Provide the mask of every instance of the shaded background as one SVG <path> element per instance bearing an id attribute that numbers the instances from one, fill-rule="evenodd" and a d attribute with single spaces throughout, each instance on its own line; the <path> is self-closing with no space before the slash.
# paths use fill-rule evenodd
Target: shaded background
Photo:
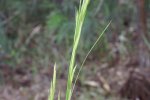
<path id="1" fill-rule="evenodd" d="M 48 90 L 52 74 L 54 61 L 57 63 L 58 79 L 58 89 L 65 91 L 66 78 L 69 60 L 72 48 L 72 44 L 75 24 L 75 12 L 79 4 L 79 0 L 0 0 L 0 84 L 0 100 L 47 100 Z M 110 26 L 105 34 L 104 34 L 99 43 L 88 58 L 78 81 L 73 98 L 75 100 L 108 100 L 105 98 L 109 98 L 115 100 L 120 97 L 126 97 L 134 99 L 135 98 L 140 98 L 140 100 L 149 100 L 143 97 L 150 97 L 150 92 L 142 92 L 146 94 L 141 95 L 134 91 L 140 90 L 150 85 L 149 80 L 147 83 L 147 74 L 149 74 L 150 58 L 150 38 L 149 34 L 150 20 L 150 0 L 92 0 L 90 3 L 83 28 L 80 42 L 77 54 L 77 62 L 79 66 L 90 48 L 108 23 L 112 21 Z M 141 86 L 137 85 L 141 89 L 131 86 L 129 90 L 125 90 L 126 84 L 124 83 L 133 83 L 135 87 L 137 83 L 143 84 Z M 143 80 L 134 84 L 132 81 L 138 80 L 139 72 L 145 74 L 139 75 L 145 78 Z M 62 98 L 64 98 L 64 94 L 62 92 Z M 127 92 L 131 89 L 132 93 Z M 129 73 L 135 73 L 134 76 Z M 144 91 L 150 91 L 150 90 L 142 90 Z M 128 95 L 133 93 L 133 95 Z"/>

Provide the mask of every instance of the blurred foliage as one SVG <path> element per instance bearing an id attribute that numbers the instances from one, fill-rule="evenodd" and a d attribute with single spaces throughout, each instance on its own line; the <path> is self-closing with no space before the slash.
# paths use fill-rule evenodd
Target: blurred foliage
<path id="1" fill-rule="evenodd" d="M 64 61 L 64 57 L 67 57 L 67 60 L 70 57 L 72 41 L 73 41 L 74 25 L 75 22 L 74 15 L 79 3 L 79 0 L 0 0 L 0 48 L 1 48 L 16 59 L 17 62 L 26 57 L 30 56 L 41 64 L 46 64 L 48 67 L 49 60 L 53 60 L 52 58 L 60 59 Z M 109 44 L 115 41 L 119 40 L 119 36 L 124 36 L 124 32 L 121 31 L 126 29 L 124 24 L 126 20 L 130 23 L 135 22 L 134 18 L 136 15 L 136 8 L 134 2 L 129 0 L 92 0 L 89 8 L 83 30 L 79 48 L 78 52 L 79 58 L 84 57 L 87 52 L 94 42 L 100 33 L 111 19 L 112 21 L 112 25 L 110 28 L 111 32 L 107 32 L 103 37 L 101 41 L 101 46 L 97 46 L 95 49 L 96 54 L 100 57 L 100 55 L 105 56 L 109 50 Z M 119 24 L 119 29 L 118 27 Z"/>
<path id="2" fill-rule="evenodd" d="M 60 76 L 65 77 L 64 75 L 70 56 L 72 49 L 73 36 L 74 32 L 75 22 L 75 16 L 76 8 L 78 8 L 79 0 L 0 0 L 0 65 L 4 63 L 11 66 L 15 67 L 20 66 L 18 67 L 32 68 L 30 69 L 33 74 L 38 73 L 38 67 L 40 71 L 40 67 L 46 67 L 53 66 L 53 62 L 57 61 L 58 71 L 61 71 Z M 107 64 L 110 63 L 110 66 L 117 62 L 120 58 L 120 56 L 128 60 L 125 55 L 127 55 L 130 51 L 131 53 L 136 52 L 137 48 L 133 49 L 135 45 L 133 42 L 135 42 L 137 37 L 133 35 L 137 34 L 134 30 L 137 25 L 138 21 L 137 13 L 138 11 L 136 4 L 136 0 L 91 0 L 83 27 L 82 33 L 77 54 L 77 59 L 80 63 L 88 52 L 88 51 L 104 28 L 110 21 L 112 21 L 111 25 L 103 36 L 99 44 L 95 47 L 93 53 L 88 58 L 92 61 L 96 59 L 100 62 L 107 61 Z M 82 91 L 84 93 L 79 96 L 79 100 L 83 100 L 83 98 L 90 99 L 94 99 L 98 98 L 107 99 L 100 95 L 101 91 L 99 88 L 89 88 Z M 88 71 L 83 71 L 84 76 L 81 73 L 81 79 L 85 80 L 89 75 L 84 75 L 89 71 L 89 66 L 87 66 Z M 150 8 L 150 0 L 146 0 L 146 9 L 149 14 Z M 150 49 L 149 41 L 145 40 L 146 43 Z M 91 74 L 95 73 L 96 68 Z M 97 67 L 92 65 L 93 69 Z M 148 27 L 150 27 L 148 22 Z M 90 90 L 95 92 L 88 91 Z M 1 74 L 0 77 L 1 80 Z"/>

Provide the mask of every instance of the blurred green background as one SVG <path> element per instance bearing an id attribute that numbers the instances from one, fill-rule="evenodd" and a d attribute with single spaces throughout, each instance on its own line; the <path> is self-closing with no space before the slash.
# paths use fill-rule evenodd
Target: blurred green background
<path id="1" fill-rule="evenodd" d="M 58 69 L 60 73 L 60 77 L 63 76 L 62 73 L 67 72 L 65 67 L 69 65 L 68 64 L 72 48 L 73 37 L 75 24 L 75 13 L 78 7 L 79 0 L 0 0 L 0 66 L 9 67 L 13 69 L 20 68 L 26 70 L 31 70 L 33 74 L 37 75 L 41 68 L 43 69 L 48 67 L 52 67 L 55 61 L 58 65 Z M 139 15 L 139 9 L 137 5 L 138 0 L 91 0 L 88 10 L 84 25 L 80 42 L 77 55 L 77 62 L 80 63 L 82 62 L 88 51 L 103 30 L 106 25 L 111 21 L 112 21 L 110 26 L 107 31 L 103 36 L 98 45 L 94 48 L 93 53 L 89 56 L 87 62 L 95 64 L 95 61 L 100 62 L 104 62 L 110 64 L 110 66 L 117 62 L 118 58 L 123 59 L 133 54 L 133 50 L 137 51 L 135 44 L 137 43 L 136 41 L 137 35 L 136 35 L 139 23 L 140 23 Z M 149 31 L 150 24 L 149 26 L 150 19 L 148 18 L 149 14 L 150 6 L 149 0 L 146 0 L 145 6 L 145 10 L 147 13 L 147 26 Z M 83 71 L 81 78 L 86 77 L 86 71 Z M 147 41 L 145 46 L 149 46 L 149 41 Z M 92 71 L 97 69 L 95 68 L 101 65 L 97 65 Z M 86 66 L 84 70 L 89 70 Z M 1 79 L 2 83 L 6 80 Z M 99 100 L 98 98 L 94 100 Z"/>
<path id="2" fill-rule="evenodd" d="M 6 0 L 0 0 L 0 35 L 1 55 L 6 54 L 12 57 L 13 62 L 9 61 L 6 63 L 13 63 L 15 67 L 15 63 L 20 63 L 20 60 L 29 56 L 36 60 L 37 63 L 41 58 L 45 63 L 57 61 L 57 59 L 64 59 L 70 55 L 72 42 L 73 40 L 74 29 L 75 17 L 74 19 L 76 8 L 78 8 L 79 0 L 27 0 L 12 0 L 14 1 Z M 127 29 L 130 24 L 134 25 L 136 22 L 137 11 L 135 2 L 131 1 L 115 0 L 95 0 L 91 1 L 82 33 L 82 37 L 80 42 L 80 46 L 78 52 L 79 58 L 83 57 L 87 52 L 98 36 L 102 31 L 111 19 L 112 20 L 112 24 L 108 31 L 103 37 L 101 41 L 101 46 L 97 46 L 95 49 L 96 53 L 98 53 L 98 57 L 105 56 L 108 52 L 108 44 L 118 41 L 119 37 L 126 35 L 125 31 L 127 26 Z M 54 57 L 56 59 L 50 59 Z M 49 59 L 48 62 L 45 60 Z M 59 56 L 61 54 L 62 58 Z"/>

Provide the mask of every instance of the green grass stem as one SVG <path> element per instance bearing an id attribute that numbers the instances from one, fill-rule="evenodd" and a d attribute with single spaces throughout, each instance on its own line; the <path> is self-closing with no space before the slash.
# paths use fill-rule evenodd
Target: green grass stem
<path id="1" fill-rule="evenodd" d="M 81 32 L 83 24 L 85 17 L 86 12 L 88 4 L 89 4 L 90 0 L 80 0 L 79 10 L 76 12 L 76 21 L 75 32 L 74 37 L 73 48 L 70 62 L 69 67 L 68 77 L 67 84 L 66 96 L 66 100 L 71 100 L 72 92 L 72 84 L 74 76 L 75 70 L 76 70 L 76 66 L 74 66 L 75 63 L 76 53 L 79 42 L 81 34 Z"/>
<path id="2" fill-rule="evenodd" d="M 56 81 L 56 64 L 55 62 L 53 74 L 53 78 L 51 82 L 50 89 L 50 93 L 48 99 L 49 100 L 54 100 L 55 93 Z"/>

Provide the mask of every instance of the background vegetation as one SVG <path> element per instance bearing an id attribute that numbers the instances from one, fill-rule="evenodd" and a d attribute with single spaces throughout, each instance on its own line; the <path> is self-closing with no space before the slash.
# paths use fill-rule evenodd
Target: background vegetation
<path id="1" fill-rule="evenodd" d="M 32 78 L 36 76 L 42 76 L 39 73 L 45 74 L 50 77 L 53 70 L 52 70 L 54 62 L 57 61 L 58 77 L 62 79 L 66 78 L 66 75 L 68 63 L 72 49 L 74 31 L 75 23 L 75 12 L 79 5 L 79 0 L 0 0 L 0 66 L 1 70 L 0 74 L 0 80 L 4 89 L 1 89 L 2 91 L 6 89 L 4 86 L 12 79 L 10 83 L 16 83 L 11 87 L 21 87 L 24 82 L 31 83 L 27 81 L 34 81 L 28 78 L 24 81 L 17 80 L 14 78 L 18 73 L 21 69 L 21 75 L 26 76 L 29 72 Z M 110 67 L 119 66 L 123 66 L 124 62 L 129 59 L 134 62 L 134 59 L 139 57 L 136 56 L 139 48 L 144 48 L 136 45 L 135 44 L 143 43 L 143 39 L 139 34 L 145 34 L 140 32 L 139 24 L 141 22 L 139 17 L 139 9 L 137 5 L 140 1 L 136 0 L 92 0 L 90 3 L 85 21 L 82 32 L 81 39 L 79 43 L 79 47 L 77 53 L 77 59 L 78 63 L 82 62 L 89 49 L 90 49 L 94 42 L 107 24 L 112 20 L 111 24 L 108 31 L 104 34 L 99 44 L 95 47 L 93 52 L 88 58 L 86 67 L 83 70 L 80 81 L 78 84 L 80 88 L 84 83 L 87 84 L 85 81 L 87 75 L 91 81 L 92 74 L 94 78 L 95 73 L 102 68 L 107 65 Z M 83 100 L 82 98 L 88 98 L 85 100 L 92 100 L 89 98 L 95 98 L 95 100 L 100 100 L 96 98 L 103 98 L 103 94 L 99 96 L 99 90 L 93 89 L 92 83 L 90 83 L 91 91 L 85 92 L 87 88 L 86 86 L 78 90 L 84 94 L 80 95 L 78 99 Z M 149 16 L 150 5 L 149 0 L 146 0 L 145 6 L 145 10 L 147 13 L 147 34 L 150 26 L 149 23 L 150 21 L 148 17 Z M 149 47 L 149 42 L 147 38 L 144 43 L 145 47 Z M 31 82 L 32 85 L 35 82 Z M 149 54 L 149 50 L 147 53 Z M 143 57 L 139 56 L 143 59 Z M 12 88 L 14 92 L 14 88 Z M 13 76 L 10 78 L 8 77 Z M 89 88 L 89 81 L 88 86 Z"/>

